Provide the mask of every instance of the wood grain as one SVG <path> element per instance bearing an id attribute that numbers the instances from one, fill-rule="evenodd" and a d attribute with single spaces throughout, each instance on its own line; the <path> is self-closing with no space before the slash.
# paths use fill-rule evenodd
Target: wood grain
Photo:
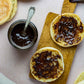
<path id="1" fill-rule="evenodd" d="M 57 14 L 51 13 L 50 12 L 47 16 L 43 30 L 41 35 L 40 40 L 38 45 L 37 50 L 44 47 L 53 47 L 59 49 L 62 54 L 64 59 L 64 63 L 65 67 L 64 66 L 65 69 L 63 75 L 57 80 L 51 83 L 48 84 L 66 84 L 67 80 L 70 70 L 74 56 L 77 46 L 72 47 L 68 48 L 65 48 L 61 47 L 54 43 L 52 39 L 51 40 L 50 31 L 50 25 L 53 19 L 57 16 L 59 15 Z M 34 78 L 33 77 L 30 72 L 30 76 L 29 74 L 30 78 Z"/>
<path id="2" fill-rule="evenodd" d="M 62 8 L 62 12 L 60 13 L 73 13 L 75 10 L 77 3 L 72 3 L 68 1 L 70 0 L 64 0 L 63 7 Z"/>

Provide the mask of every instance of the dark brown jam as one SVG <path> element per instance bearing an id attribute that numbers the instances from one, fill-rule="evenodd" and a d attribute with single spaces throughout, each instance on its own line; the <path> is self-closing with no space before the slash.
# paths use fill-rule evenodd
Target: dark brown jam
<path id="1" fill-rule="evenodd" d="M 58 32 L 55 37 L 55 40 L 58 41 L 62 40 L 68 44 L 73 45 L 71 44 L 76 43 L 80 41 L 81 40 L 81 36 L 80 38 L 78 34 L 83 32 L 83 27 L 81 22 L 80 21 L 80 26 L 77 26 L 77 20 L 72 17 L 68 17 L 62 16 L 58 23 L 54 25 L 55 34 L 58 30 Z"/>
<path id="2" fill-rule="evenodd" d="M 34 38 L 34 33 L 31 27 L 29 25 L 26 31 L 26 34 L 23 34 L 23 30 L 25 25 L 24 23 L 21 24 L 19 24 L 15 26 L 11 33 L 11 37 L 14 43 L 22 47 L 25 46 L 26 46 L 31 43 Z"/>
<path id="3" fill-rule="evenodd" d="M 84 0 L 70 0 L 68 1 L 73 2 L 84 3 Z"/>
<path id="4" fill-rule="evenodd" d="M 35 54 L 39 57 L 35 58 L 34 58 L 33 62 L 35 62 L 35 65 L 33 67 L 35 71 L 34 74 L 40 78 L 42 78 L 42 77 L 47 79 L 48 78 L 54 78 L 56 76 L 57 78 L 57 72 L 58 74 L 57 69 L 59 69 L 59 63 L 57 59 L 61 59 L 61 56 L 59 55 L 55 55 L 57 56 L 52 55 L 52 54 L 51 50 L 49 53 L 49 51 L 45 51 L 41 53 L 39 53 Z M 62 71 L 62 68 L 61 69 Z"/>

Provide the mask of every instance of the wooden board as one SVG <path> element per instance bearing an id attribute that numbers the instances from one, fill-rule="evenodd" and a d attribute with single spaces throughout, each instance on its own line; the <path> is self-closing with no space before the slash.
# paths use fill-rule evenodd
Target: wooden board
<path id="1" fill-rule="evenodd" d="M 70 70 L 74 56 L 77 46 L 72 47 L 68 48 L 65 48 L 61 47 L 54 43 L 52 39 L 51 40 L 50 31 L 50 25 L 53 19 L 57 16 L 59 15 L 57 14 L 51 13 L 50 12 L 47 16 L 43 30 L 41 36 L 37 49 L 37 50 L 44 47 L 53 47 L 59 49 L 63 56 L 64 60 L 64 67 L 65 69 L 63 75 L 57 80 L 51 83 L 48 84 L 66 84 L 67 80 Z M 34 77 L 30 74 L 32 73 L 29 74 L 30 78 L 32 78 Z"/>
<path id="2" fill-rule="evenodd" d="M 73 13 L 75 10 L 77 3 L 72 3 L 68 1 L 70 0 L 64 0 L 63 7 L 62 8 L 62 12 L 60 13 Z"/>
<path id="3" fill-rule="evenodd" d="M 44 26 L 40 39 L 37 49 L 37 50 L 44 47 L 53 47 L 59 49 L 63 56 L 64 60 L 64 68 L 65 68 L 64 72 L 61 77 L 57 80 L 53 82 L 49 83 L 50 84 L 66 84 L 70 70 L 73 60 L 76 50 L 77 46 L 72 47 L 68 48 L 64 48 L 59 46 L 52 41 L 50 34 L 50 25 L 53 19 L 57 16 L 59 15 L 57 14 L 51 13 L 50 12 L 47 16 Z M 69 0 L 64 0 L 63 7 L 62 8 L 62 12 L 60 13 L 73 13 L 75 10 L 77 3 L 70 3 Z M 30 74 L 32 73 L 29 73 L 29 77 L 34 79 L 32 75 Z"/>

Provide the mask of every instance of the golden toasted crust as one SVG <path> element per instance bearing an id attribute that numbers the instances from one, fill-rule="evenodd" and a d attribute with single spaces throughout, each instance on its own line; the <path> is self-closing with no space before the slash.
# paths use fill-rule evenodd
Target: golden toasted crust
<path id="1" fill-rule="evenodd" d="M 12 9 L 12 4 L 11 0 L 0 0 L 0 25 L 4 24 L 8 19 L 10 16 Z"/>
<path id="2" fill-rule="evenodd" d="M 51 82 L 54 81 L 59 78 L 62 74 L 64 72 L 64 62 L 63 62 L 63 57 L 62 54 L 59 52 L 59 50 L 56 49 L 51 47 L 45 47 L 37 51 L 36 52 L 32 57 L 30 62 L 30 70 L 31 70 L 31 73 L 35 79 L 37 79 L 38 81 L 41 81 L 41 82 Z M 56 68 L 56 66 L 54 66 L 54 70 L 51 70 L 49 74 L 49 67 L 51 69 L 51 67 L 53 65 L 53 63 L 56 64 L 54 60 L 53 63 L 51 63 L 49 62 L 48 64 L 50 65 L 51 64 L 51 66 L 48 67 L 48 70 L 47 70 L 47 67 L 46 67 L 46 69 L 43 68 L 41 67 L 41 65 L 39 65 L 40 66 L 40 69 L 38 70 L 38 66 L 36 66 L 37 65 L 35 59 L 37 59 L 38 57 L 40 57 L 40 54 L 43 53 L 47 52 L 48 55 L 48 57 L 47 57 L 46 60 L 47 58 L 55 57 L 56 55 L 59 55 L 60 56 L 60 58 L 56 58 L 56 59 L 54 58 L 55 60 L 57 60 L 59 66 L 59 68 Z M 43 58 L 45 58 L 45 55 L 44 54 L 41 55 L 41 58 L 38 59 L 42 59 L 41 62 L 39 64 L 41 63 L 43 63 L 42 61 L 45 61 L 42 59 L 42 56 L 43 56 Z M 37 69 L 37 71 L 39 71 L 40 72 L 40 75 L 38 75 L 38 72 L 35 71 L 35 69 Z M 48 52 L 52 52 L 52 55 L 50 56 Z M 47 66 L 45 63 L 42 65 L 43 67 Z M 42 68 L 43 70 L 42 70 L 43 72 L 41 73 L 41 71 L 39 71 L 39 70 L 41 70 L 41 68 Z M 35 66 L 36 68 L 34 68 Z M 44 75 L 42 73 L 44 73 Z M 46 73 L 48 74 L 46 75 Z M 53 75 L 53 73 L 55 74 Z M 50 61 L 50 60 L 49 60 Z M 53 68 L 53 67 L 52 68 Z M 46 70 L 47 70 L 47 71 Z M 55 71 L 54 71 L 55 70 Z M 55 72 L 55 73 L 54 72 Z M 36 74 L 37 74 L 37 75 Z M 52 75 L 52 76 L 51 75 Z M 52 77 L 53 76 L 53 77 Z M 47 78 L 46 78 L 47 77 Z"/>
<path id="3" fill-rule="evenodd" d="M 75 84 L 84 84 L 84 72 L 82 72 L 77 78 L 74 83 Z"/>
<path id="4" fill-rule="evenodd" d="M 63 47 L 68 47 L 72 46 L 77 45 L 83 40 L 84 34 L 84 26 L 80 19 L 78 15 L 71 13 L 64 13 L 64 14 L 57 16 L 52 22 L 50 28 L 50 33 L 52 38 L 54 42 Z M 57 36 L 58 31 L 55 32 L 54 27 L 54 25 L 58 23 L 60 20 L 62 16 L 69 17 L 70 17 L 74 18 L 77 22 L 77 26 L 80 26 L 82 23 L 83 31 L 80 33 L 75 34 L 79 36 L 79 38 L 82 38 L 77 42 L 72 43 L 74 44 L 69 44 L 62 40 L 56 41 L 55 38 L 56 34 Z M 75 40 L 76 42 L 76 39 Z"/>
<path id="5" fill-rule="evenodd" d="M 13 8 L 10 16 L 8 20 L 9 21 L 15 16 L 17 9 L 17 0 L 12 0 L 13 6 Z"/>

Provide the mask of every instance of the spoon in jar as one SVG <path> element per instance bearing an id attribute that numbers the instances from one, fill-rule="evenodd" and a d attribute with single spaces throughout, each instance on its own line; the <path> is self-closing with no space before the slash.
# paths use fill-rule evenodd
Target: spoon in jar
<path id="1" fill-rule="evenodd" d="M 23 33 L 23 35 L 26 35 L 26 31 L 29 24 L 31 20 L 31 19 L 33 16 L 35 12 L 35 7 L 30 7 L 28 13 L 27 19 L 25 25 Z"/>

